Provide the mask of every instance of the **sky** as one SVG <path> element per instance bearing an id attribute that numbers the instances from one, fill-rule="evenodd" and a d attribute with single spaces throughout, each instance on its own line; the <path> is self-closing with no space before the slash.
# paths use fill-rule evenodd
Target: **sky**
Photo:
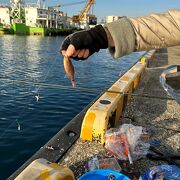
<path id="1" fill-rule="evenodd" d="M 151 14 L 152 13 L 162 13 L 168 10 L 169 9 L 180 9 L 180 0 L 95 0 L 94 13 L 98 18 L 98 21 L 100 21 L 104 18 L 109 15 L 116 15 L 121 16 L 134 17 Z M 63 6 L 61 10 L 69 16 L 71 16 L 79 13 L 83 8 L 85 4 L 84 2 L 84 4 L 80 4 L 71 6 L 64 7 Z M 54 5 L 70 3 L 78 2 L 84 0 L 46 0 L 46 4 L 50 6 Z M 0 0 L 0 4 L 3 3 L 7 3 L 10 1 L 8 0 Z M 37 0 L 25 0 L 25 2 L 37 2 Z"/>

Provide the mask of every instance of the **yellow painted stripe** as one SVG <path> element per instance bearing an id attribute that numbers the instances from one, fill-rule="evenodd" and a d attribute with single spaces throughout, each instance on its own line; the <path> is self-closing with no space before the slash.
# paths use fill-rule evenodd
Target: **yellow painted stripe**
<path id="1" fill-rule="evenodd" d="M 81 133 L 81 139 L 86 140 L 92 141 L 92 133 L 94 121 L 96 117 L 96 114 L 92 112 L 88 112 L 88 113 L 85 118 L 83 122 Z"/>
<path id="2" fill-rule="evenodd" d="M 50 180 L 50 175 L 48 169 L 45 169 L 41 171 L 39 179 L 42 180 Z"/>
<path id="3" fill-rule="evenodd" d="M 146 62 L 145 56 L 144 58 L 143 56 L 140 60 L 140 62 Z"/>

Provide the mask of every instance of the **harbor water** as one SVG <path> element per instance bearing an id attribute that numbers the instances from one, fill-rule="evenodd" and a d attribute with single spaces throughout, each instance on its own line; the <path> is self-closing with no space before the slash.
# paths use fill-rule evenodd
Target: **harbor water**
<path id="1" fill-rule="evenodd" d="M 77 89 L 72 89 L 70 80 L 65 75 L 63 67 L 63 58 L 59 52 L 60 45 L 64 37 L 51 37 L 29 36 L 21 36 L 5 35 L 0 37 L 0 173 L 0 180 L 6 179 L 40 148 L 65 125 L 100 93 L 107 88 L 124 72 L 133 64 L 134 64 L 144 52 L 133 53 L 127 56 L 114 60 L 109 54 L 108 50 L 103 50 L 93 55 L 86 61 L 73 61 L 76 71 L 75 77 L 77 84 Z M 87 89 L 94 89 L 97 91 L 91 92 Z M 78 87 L 84 88 L 83 92 Z M 42 85 L 46 82 L 46 86 Z M 56 87 L 52 85 L 58 85 Z"/>

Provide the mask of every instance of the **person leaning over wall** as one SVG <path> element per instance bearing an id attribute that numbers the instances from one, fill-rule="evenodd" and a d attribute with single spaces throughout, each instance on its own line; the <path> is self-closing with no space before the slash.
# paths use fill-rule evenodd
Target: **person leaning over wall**
<path id="1" fill-rule="evenodd" d="M 135 18 L 131 18 L 123 17 L 120 19 L 111 23 L 106 24 L 104 27 L 102 25 L 98 25 L 91 29 L 82 31 L 76 32 L 66 37 L 62 43 L 60 51 L 61 51 L 62 55 L 78 60 L 85 60 L 94 53 L 99 51 L 100 49 L 104 49 L 108 48 L 113 58 L 117 58 L 132 53 L 130 52 L 147 50 L 173 46 L 180 45 L 180 10 L 170 10 L 163 14 L 153 14 L 148 16 L 144 16 Z"/>

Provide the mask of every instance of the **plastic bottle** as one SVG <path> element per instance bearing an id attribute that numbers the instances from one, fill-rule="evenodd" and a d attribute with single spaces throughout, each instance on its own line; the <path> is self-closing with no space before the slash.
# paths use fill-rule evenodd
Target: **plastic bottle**
<path id="1" fill-rule="evenodd" d="M 97 156 L 92 159 L 93 160 L 88 161 L 88 170 L 91 171 L 97 169 L 99 169 L 99 162 Z"/>

